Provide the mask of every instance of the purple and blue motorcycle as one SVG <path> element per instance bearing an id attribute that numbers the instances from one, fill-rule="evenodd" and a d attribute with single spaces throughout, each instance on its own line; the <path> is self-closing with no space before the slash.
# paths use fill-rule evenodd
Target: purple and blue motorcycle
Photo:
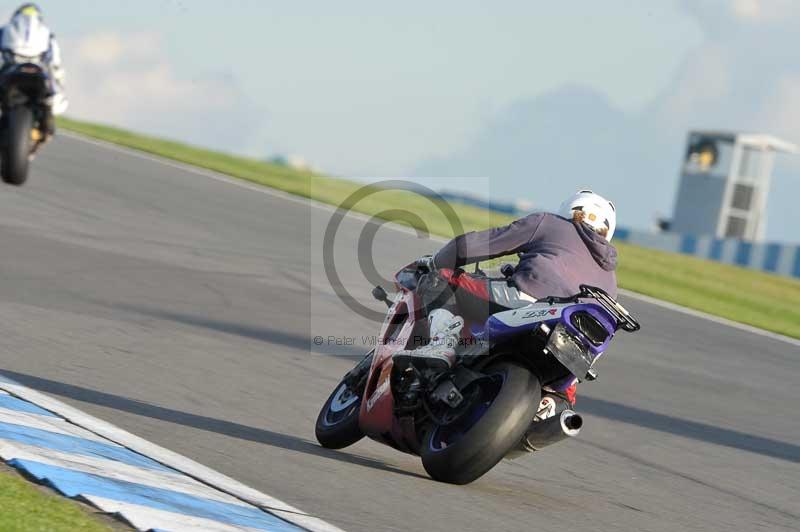
<path id="1" fill-rule="evenodd" d="M 534 452 L 580 433 L 582 417 L 568 408 L 544 420 L 537 416 L 543 388 L 562 393 L 578 382 L 597 378 L 596 363 L 619 330 L 634 332 L 641 327 L 628 311 L 601 289 L 584 285 L 575 296 L 524 302 L 516 308 L 496 309 L 488 301 L 477 310 L 461 312 L 467 320 L 454 368 L 444 372 L 413 365 L 402 367 L 392 361 L 394 351 L 417 348 L 428 337 L 426 314 L 437 302 L 437 293 L 429 287 L 432 276 L 442 277 L 412 263 L 395 274 L 396 295 L 391 300 L 380 286 L 372 294 L 390 307 L 381 328 L 376 348 L 344 376 L 321 409 L 316 424 L 316 439 L 327 448 L 344 448 L 366 436 L 404 452 L 419 455 L 428 474 L 436 480 L 458 484 L 471 483 L 494 467 L 500 460 Z M 441 294 L 447 295 L 453 276 L 448 276 Z M 458 300 L 463 289 L 448 292 Z M 510 283 L 510 270 L 503 271 L 508 278 L 496 280 Z M 471 305 L 458 303 L 461 311 Z"/>

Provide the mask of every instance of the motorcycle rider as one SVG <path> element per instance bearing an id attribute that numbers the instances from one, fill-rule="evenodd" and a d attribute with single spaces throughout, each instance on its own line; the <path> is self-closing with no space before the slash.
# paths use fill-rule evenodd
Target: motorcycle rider
<path id="1" fill-rule="evenodd" d="M 617 263 L 617 250 L 610 243 L 616 227 L 616 214 L 614 204 L 590 190 L 580 190 L 563 202 L 557 214 L 547 213 L 533 213 L 506 226 L 457 236 L 432 256 L 423 257 L 416 262 L 445 280 L 457 291 L 464 291 L 496 307 L 515 308 L 548 296 L 565 297 L 579 293 L 581 283 L 599 287 L 615 298 L 617 293 L 615 270 Z M 393 357 L 399 365 L 413 364 L 441 370 L 449 369 L 454 362 L 465 319 L 444 308 L 438 308 L 429 312 L 430 343 L 417 349 L 398 351 Z M 467 264 L 495 258 L 520 253 L 520 260 L 511 278 L 513 286 L 505 281 L 494 281 L 482 276 L 474 276 L 457 269 Z M 575 404 L 575 387 L 574 382 L 562 395 L 546 388 L 537 416 L 541 420 Z"/>
<path id="2" fill-rule="evenodd" d="M 64 113 L 68 105 L 64 92 L 65 71 L 62 66 L 60 48 L 53 33 L 44 23 L 40 8 L 35 3 L 25 3 L 14 12 L 8 24 L 0 28 L 0 44 L 3 66 L 24 62 L 34 63 L 44 68 L 51 80 L 51 93 L 47 100 L 49 112 L 45 119 L 46 134 L 48 138 L 54 133 L 55 127 L 53 117 Z"/>

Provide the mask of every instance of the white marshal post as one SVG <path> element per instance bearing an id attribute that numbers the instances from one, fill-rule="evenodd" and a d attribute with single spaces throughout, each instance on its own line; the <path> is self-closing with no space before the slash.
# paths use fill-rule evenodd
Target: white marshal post
<path id="1" fill-rule="evenodd" d="M 712 235 L 718 238 L 734 238 L 749 241 L 763 240 L 766 226 L 766 209 L 772 169 L 776 152 L 795 153 L 799 150 L 795 145 L 769 135 L 753 134 L 719 131 L 693 131 L 689 133 L 676 204 L 670 230 L 675 232 L 698 235 Z"/>

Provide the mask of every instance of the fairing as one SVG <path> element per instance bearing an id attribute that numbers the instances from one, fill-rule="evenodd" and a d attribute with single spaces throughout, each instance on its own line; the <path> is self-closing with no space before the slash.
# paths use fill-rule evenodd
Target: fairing
<path id="1" fill-rule="evenodd" d="M 11 23 L 6 26 L 2 34 L 2 40 L 0 47 L 30 61 L 38 60 L 49 51 L 51 34 L 49 29 L 42 23 L 38 17 L 18 16 L 13 19 Z"/>
<path id="2" fill-rule="evenodd" d="M 570 305 L 566 304 L 549 304 L 545 302 L 536 302 L 524 307 L 497 313 L 488 318 L 482 332 L 485 339 L 498 341 L 541 326 L 542 323 L 553 323 L 559 320 L 562 314 Z"/>
<path id="3" fill-rule="evenodd" d="M 548 345 L 552 354 L 579 379 L 583 379 L 596 360 L 605 350 L 613 337 L 616 327 L 606 311 L 596 304 L 584 303 L 551 304 L 541 301 L 522 308 L 496 313 L 488 318 L 482 330 L 474 331 L 481 337 L 490 341 L 499 342 L 536 329 L 545 325 L 549 331 L 554 331 L 551 343 L 555 341 L 555 334 L 567 333 L 560 350 L 556 353 L 557 344 Z M 588 313 L 606 330 L 607 336 L 603 342 L 596 345 L 573 325 L 573 315 L 580 312 Z M 554 384 L 557 389 L 566 389 L 576 381 L 571 377 Z M 578 340 L 573 346 L 572 337 Z"/>
<path id="4" fill-rule="evenodd" d="M 394 399 L 391 387 L 391 376 L 393 365 L 392 357 L 395 352 L 410 346 L 413 341 L 414 326 L 418 317 L 418 311 L 414 292 L 403 289 L 399 292 L 382 325 L 359 415 L 359 423 L 363 431 L 371 438 L 406 452 L 413 452 L 417 440 L 413 425 L 394 415 Z"/>

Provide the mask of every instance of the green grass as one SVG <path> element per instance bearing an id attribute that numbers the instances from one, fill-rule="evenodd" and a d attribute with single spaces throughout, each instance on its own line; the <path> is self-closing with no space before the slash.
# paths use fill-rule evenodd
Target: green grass
<path id="1" fill-rule="evenodd" d="M 73 502 L 55 495 L 45 493 L 32 484 L 12 473 L 0 471 L 0 529 L 4 532 L 29 532 L 33 531 L 52 532 L 107 532 L 111 529 L 98 521 Z"/>
<path id="2" fill-rule="evenodd" d="M 113 127 L 60 118 L 57 123 L 59 127 L 88 136 L 211 170 L 326 203 L 340 205 L 357 190 L 365 188 L 365 184 L 352 181 L 294 169 L 253 159 L 233 155 L 139 134 Z M 375 187 L 366 187 L 366 192 L 373 192 L 353 206 L 356 211 L 382 218 L 392 217 L 379 215 L 386 210 L 399 208 L 418 214 L 424 221 L 429 232 L 439 235 L 453 236 L 451 225 L 441 210 L 442 202 L 434 202 L 412 192 L 381 190 Z M 453 204 L 458 220 L 465 230 L 489 227 L 510 221 L 510 217 L 470 206 Z"/>
<path id="3" fill-rule="evenodd" d="M 623 288 L 796 338 L 800 337 L 800 281 L 690 257 L 620 244 L 619 284 Z M 341 205 L 348 196 L 364 186 L 360 183 L 292 169 L 281 166 L 130 132 L 122 129 L 61 118 L 58 126 L 81 134 L 219 172 L 329 204 Z M 397 209 L 413 212 L 419 219 L 406 218 L 405 223 L 414 227 L 423 222 L 429 232 L 446 237 L 453 237 L 454 230 L 441 210 L 442 205 L 409 192 L 399 191 L 383 191 L 373 188 L 367 190 L 374 193 L 352 206 L 354 210 L 380 218 L 393 218 L 389 211 Z M 457 203 L 451 203 L 463 230 L 478 230 L 510 222 L 512 217 Z"/>
<path id="4" fill-rule="evenodd" d="M 620 243 L 619 250 L 621 259 L 618 273 L 621 287 L 661 299 L 796 338 L 800 338 L 800 281 L 688 256 L 652 250 Z"/>

